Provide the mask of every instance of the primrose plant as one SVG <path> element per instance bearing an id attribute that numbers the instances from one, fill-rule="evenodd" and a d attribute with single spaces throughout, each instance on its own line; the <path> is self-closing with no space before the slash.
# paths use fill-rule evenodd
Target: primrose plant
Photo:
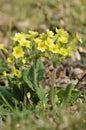
<path id="1" fill-rule="evenodd" d="M 44 33 L 37 33 L 39 32 L 30 31 L 27 33 L 16 33 L 12 39 L 13 41 L 12 48 L 9 53 L 8 51 L 7 61 L 8 69 L 4 71 L 3 72 L 3 78 L 7 79 L 8 81 L 8 87 L 9 87 L 13 97 L 17 99 L 18 101 L 22 101 L 24 102 L 24 106 L 27 107 L 29 103 L 29 105 L 37 105 L 40 101 L 45 107 L 45 105 L 49 100 L 50 102 L 50 104 L 53 105 L 54 89 L 55 78 L 56 72 L 56 67 L 64 60 L 72 56 L 72 52 L 77 50 L 77 44 L 76 44 L 79 40 L 81 43 L 81 40 L 78 35 L 78 33 L 72 40 L 69 36 L 67 32 L 63 29 L 56 29 L 55 33 L 53 33 L 53 31 L 48 30 Z M 50 90 L 50 95 L 48 100 L 47 91 L 40 86 L 40 82 L 45 78 L 45 68 L 41 58 L 44 57 L 51 61 L 52 64 L 54 68 L 52 74 L 52 82 Z M 4 47 L 0 48 L 3 49 Z"/>

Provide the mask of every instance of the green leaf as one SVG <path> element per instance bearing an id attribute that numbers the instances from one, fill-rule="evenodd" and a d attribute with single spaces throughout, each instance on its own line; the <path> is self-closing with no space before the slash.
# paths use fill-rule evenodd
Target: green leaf
<path id="1" fill-rule="evenodd" d="M 9 104 L 13 105 L 12 99 L 13 95 L 11 92 L 12 91 L 8 88 L 4 88 L 0 86 L 0 105 L 4 103 L 3 100 L 4 98 L 4 102 L 6 100 Z M 3 98 L 3 99 L 2 100 L 2 98 Z"/>
<path id="2" fill-rule="evenodd" d="M 40 101 L 45 102 L 46 102 L 47 98 L 46 97 L 46 92 L 48 92 L 44 89 L 40 87 L 35 85 L 36 92 L 38 97 Z"/>
<path id="3" fill-rule="evenodd" d="M 69 102 L 71 103 L 69 104 L 73 104 L 79 97 L 82 93 L 82 91 L 78 90 L 73 90 L 71 96 L 71 98 Z"/>
<path id="4" fill-rule="evenodd" d="M 33 64 L 30 69 L 28 73 L 29 77 L 29 79 L 34 85 L 34 64 Z"/>
<path id="5" fill-rule="evenodd" d="M 22 101 L 22 98 L 23 94 L 21 92 L 20 88 L 16 85 L 14 85 L 13 90 L 13 97 L 17 99 L 18 101 Z"/>
<path id="6" fill-rule="evenodd" d="M 4 71 L 9 71 L 8 66 L 7 68 L 7 63 L 3 60 L 0 58 L 0 73 L 2 73 Z"/>
<path id="7" fill-rule="evenodd" d="M 38 60 L 37 63 L 36 67 L 37 73 L 37 81 L 38 83 L 44 79 L 45 73 L 45 69 L 44 65 L 41 60 Z"/>
<path id="8" fill-rule="evenodd" d="M 63 94 L 64 98 L 64 100 L 67 104 L 70 100 L 73 88 L 73 85 L 71 84 L 69 84 L 66 88 L 64 92 L 64 96 Z"/>
<path id="9" fill-rule="evenodd" d="M 24 81 L 31 90 L 34 91 L 33 83 L 31 82 L 29 78 L 30 78 L 30 76 L 28 70 L 23 70 L 23 79 Z"/>

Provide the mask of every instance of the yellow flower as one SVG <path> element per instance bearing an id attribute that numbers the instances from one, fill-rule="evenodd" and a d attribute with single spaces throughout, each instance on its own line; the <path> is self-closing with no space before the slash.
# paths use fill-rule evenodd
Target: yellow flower
<path id="1" fill-rule="evenodd" d="M 22 46 L 26 46 L 24 47 L 30 48 L 30 41 L 26 40 L 27 39 L 22 39 L 20 42 L 21 47 Z"/>
<path id="2" fill-rule="evenodd" d="M 16 33 L 13 39 L 14 41 L 18 41 L 19 42 L 23 39 L 25 38 L 24 34 L 18 33 Z"/>
<path id="3" fill-rule="evenodd" d="M 68 55 L 67 50 L 68 49 L 62 48 L 61 48 L 59 52 L 61 55 L 66 56 Z"/>
<path id="4" fill-rule="evenodd" d="M 72 55 L 71 51 L 72 51 L 70 47 L 68 48 L 67 49 L 67 53 L 69 54 L 67 54 L 70 58 Z"/>
<path id="5" fill-rule="evenodd" d="M 70 47 L 72 51 L 76 52 L 77 51 L 76 40 L 75 38 L 74 40 L 72 40 L 71 44 L 70 42 Z"/>
<path id="6" fill-rule="evenodd" d="M 52 31 L 48 30 L 47 29 L 47 33 L 48 37 L 52 38 L 54 35 L 54 33 Z"/>
<path id="7" fill-rule="evenodd" d="M 38 50 L 41 50 L 39 51 L 44 52 L 46 49 L 45 42 L 42 42 L 38 44 Z"/>
<path id="8" fill-rule="evenodd" d="M 65 43 L 69 42 L 68 41 L 68 38 L 63 36 L 62 36 L 58 38 L 58 42 Z"/>
<path id="9" fill-rule="evenodd" d="M 4 44 L 0 44 L 0 50 L 3 50 L 4 48 Z"/>
<path id="10" fill-rule="evenodd" d="M 40 104 L 37 104 L 36 107 L 37 111 L 38 110 L 41 108 Z"/>
<path id="11" fill-rule="evenodd" d="M 13 48 L 13 55 L 16 59 L 22 57 L 23 57 L 24 53 L 22 48 L 19 46 L 15 46 L 17 47 Z"/>
<path id="12" fill-rule="evenodd" d="M 52 47 L 53 45 L 53 40 L 49 38 L 45 41 L 45 45 L 48 47 Z"/>
<path id="13" fill-rule="evenodd" d="M 12 68 L 12 72 L 16 77 L 21 78 L 22 74 L 21 76 L 21 71 L 17 69 L 14 67 Z"/>
<path id="14" fill-rule="evenodd" d="M 43 106 L 44 110 L 46 108 L 46 104 L 44 102 Z"/>
<path id="15" fill-rule="evenodd" d="M 67 31 L 66 31 L 63 29 L 56 29 L 57 36 L 59 37 L 64 36 L 62 37 L 67 37 L 68 39 L 68 35 Z"/>
<path id="16" fill-rule="evenodd" d="M 3 71 L 3 76 L 6 77 L 7 76 L 7 72 L 5 71 Z"/>
<path id="17" fill-rule="evenodd" d="M 7 59 L 7 61 L 11 63 L 14 62 L 14 57 L 13 56 L 9 56 Z"/>
<path id="18" fill-rule="evenodd" d="M 59 51 L 58 46 L 54 44 L 53 45 L 53 46 L 48 49 L 53 53 L 58 53 Z"/>
<path id="19" fill-rule="evenodd" d="M 24 58 L 22 58 L 22 63 L 25 64 L 26 63 L 26 59 Z"/>
<path id="20" fill-rule="evenodd" d="M 45 33 L 41 33 L 40 36 L 40 37 L 42 40 L 45 39 L 46 35 Z"/>
<path id="21" fill-rule="evenodd" d="M 82 40 L 78 34 L 77 32 L 76 36 L 76 40 L 80 42 L 81 44 L 82 42 Z"/>
<path id="22" fill-rule="evenodd" d="M 49 56 L 50 55 L 46 52 L 45 51 L 44 56 L 48 58 Z"/>
<path id="23" fill-rule="evenodd" d="M 38 34 L 38 32 L 34 31 L 29 31 L 29 33 L 32 37 L 36 37 Z"/>
<path id="24" fill-rule="evenodd" d="M 27 98 L 30 99 L 31 97 L 31 93 L 29 91 L 27 94 Z"/>
<path id="25" fill-rule="evenodd" d="M 7 54 L 8 50 L 4 47 L 4 44 L 0 44 L 0 50 L 2 50 L 6 52 Z"/>
<path id="26" fill-rule="evenodd" d="M 38 44 L 42 42 L 43 41 L 39 38 L 35 38 L 37 39 L 34 39 L 35 43 L 37 43 Z"/>

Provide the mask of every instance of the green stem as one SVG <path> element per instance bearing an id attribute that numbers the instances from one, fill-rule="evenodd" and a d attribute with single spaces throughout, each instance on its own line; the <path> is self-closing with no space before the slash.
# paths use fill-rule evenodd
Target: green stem
<path id="1" fill-rule="evenodd" d="M 33 47 L 35 56 L 33 60 L 34 68 L 34 84 L 37 85 L 37 74 L 36 70 L 37 58 L 37 53 L 36 44 L 34 44 L 34 49 Z"/>
<path id="2" fill-rule="evenodd" d="M 34 59 L 34 84 L 37 85 L 37 76 L 36 67 L 37 59 Z"/>
<path id="3" fill-rule="evenodd" d="M 24 87 L 24 105 L 26 109 L 27 103 L 27 96 L 26 93 L 27 95 L 27 90 L 25 86 Z"/>
<path id="4" fill-rule="evenodd" d="M 52 74 L 52 78 L 51 81 L 52 79 L 51 83 L 50 94 L 50 100 L 51 106 L 53 109 L 54 101 L 54 88 L 55 82 L 56 72 L 56 68 L 54 67 Z"/>

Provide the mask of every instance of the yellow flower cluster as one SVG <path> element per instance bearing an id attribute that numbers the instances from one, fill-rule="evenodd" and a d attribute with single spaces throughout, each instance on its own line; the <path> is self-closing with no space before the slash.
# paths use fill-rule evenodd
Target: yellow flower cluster
<path id="1" fill-rule="evenodd" d="M 74 48 L 76 48 L 76 44 L 70 44 L 69 39 L 68 33 L 63 29 L 56 29 L 56 33 L 55 34 L 51 31 L 49 30 L 48 29 L 46 33 L 42 33 L 38 36 L 40 37 L 35 38 L 35 40 L 34 40 L 37 46 L 37 49 L 42 52 L 50 52 L 55 54 L 59 54 L 65 57 L 71 56 L 71 51 L 74 51 Z M 81 40 L 78 38 L 76 38 L 77 41 L 77 39 Z"/>
<path id="2" fill-rule="evenodd" d="M 46 53 L 48 58 L 50 54 L 55 54 L 53 55 L 57 54 L 59 57 L 59 55 L 64 57 L 68 57 L 72 55 L 71 51 L 76 51 L 77 47 L 76 48 L 76 43 L 77 41 L 82 42 L 82 40 L 77 33 L 75 37 L 73 40 L 69 41 L 69 36 L 67 32 L 63 29 L 57 29 L 56 28 L 55 33 L 52 32 L 54 31 L 48 30 L 44 33 L 39 34 L 38 32 L 33 31 L 29 31 L 28 34 L 20 33 L 16 33 L 14 37 L 13 36 L 14 45 L 12 53 L 12 55 L 8 57 L 7 61 L 11 63 L 14 62 L 15 62 L 16 59 L 21 59 L 21 61 L 24 65 L 25 64 L 27 63 L 26 58 L 27 55 L 29 56 L 33 55 L 32 54 L 31 50 L 32 51 L 35 53 L 33 50 L 34 46 L 36 47 L 37 53 L 38 53 L 42 52 L 45 56 L 46 57 L 46 55 L 45 55 Z M 0 47 L 0 49 L 3 49 L 4 48 L 2 44 Z M 26 52 L 27 50 L 27 53 Z"/>
<path id="3" fill-rule="evenodd" d="M 16 59 L 19 58 L 23 57 L 24 55 L 24 48 L 26 48 L 30 49 L 31 45 L 30 46 L 30 41 L 28 40 L 27 39 L 26 35 L 21 33 L 16 33 L 13 39 L 15 42 L 16 43 L 17 41 L 17 44 L 14 45 L 16 45 L 13 49 L 13 55 Z"/>
<path id="4" fill-rule="evenodd" d="M 21 71 L 17 69 L 14 67 L 13 66 L 12 71 L 13 75 L 19 78 L 21 78 Z"/>

